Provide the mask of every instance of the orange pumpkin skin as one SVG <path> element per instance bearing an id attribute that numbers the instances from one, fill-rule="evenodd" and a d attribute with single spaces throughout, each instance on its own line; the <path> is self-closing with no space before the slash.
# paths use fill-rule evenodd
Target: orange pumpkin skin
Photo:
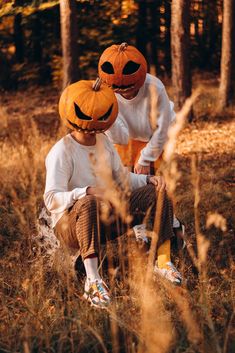
<path id="1" fill-rule="evenodd" d="M 140 88 L 144 83 L 146 77 L 147 69 L 147 63 L 144 57 L 134 46 L 130 46 L 126 43 L 122 43 L 121 45 L 113 45 L 105 50 L 102 54 L 99 60 L 98 69 L 100 78 L 108 85 L 112 86 L 113 89 L 121 89 L 126 90 L 129 88 L 136 90 Z M 132 69 L 128 70 L 128 64 L 130 67 L 132 63 Z M 114 73 L 108 73 L 107 71 L 112 72 Z M 127 71 L 125 74 L 125 70 Z M 129 73 L 127 72 L 132 71 Z"/>
<path id="2" fill-rule="evenodd" d="M 66 87 L 61 96 L 59 102 L 59 113 L 61 118 L 65 125 L 71 129 L 87 133 L 101 133 L 108 129 L 115 121 L 118 113 L 118 104 L 114 93 L 112 89 L 101 83 L 101 80 L 94 90 L 95 81 L 90 81 L 82 80 Z"/>

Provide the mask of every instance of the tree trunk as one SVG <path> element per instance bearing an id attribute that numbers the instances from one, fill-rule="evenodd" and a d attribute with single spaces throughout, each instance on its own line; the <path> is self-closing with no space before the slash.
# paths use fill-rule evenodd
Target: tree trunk
<path id="1" fill-rule="evenodd" d="M 16 13 L 15 17 L 14 18 L 14 24 L 13 26 L 14 30 L 13 34 L 15 49 L 15 54 L 16 62 L 21 63 L 24 61 L 24 38 L 22 24 L 22 13 Z M 15 0 L 14 5 L 15 6 L 13 7 L 22 6 L 22 0 Z"/>
<path id="2" fill-rule="evenodd" d="M 79 79 L 78 54 L 78 41 L 77 43 L 78 38 L 77 31 L 78 33 L 77 26 L 77 17 L 76 0 L 60 0 L 60 10 L 61 32 L 62 47 L 63 63 L 63 88 L 69 84 L 75 82 Z"/>
<path id="3" fill-rule="evenodd" d="M 232 26 L 232 63 L 233 63 L 235 63 L 235 21 L 233 21 Z M 232 84 L 232 89 L 231 98 L 234 99 L 235 97 L 235 65 L 233 64 L 232 67 L 232 81 L 231 86 Z M 235 14 L 235 1 L 233 1 L 233 9 L 232 7 L 233 13 L 233 18 Z"/>
<path id="4" fill-rule="evenodd" d="M 174 91 L 174 97 L 175 109 L 177 110 L 181 109 L 187 97 L 191 96 L 191 78 L 190 71 L 189 48 L 189 24 L 190 0 L 172 0 L 171 23 L 171 44 L 172 66 L 172 80 Z"/>
<path id="5" fill-rule="evenodd" d="M 171 35 L 170 31 L 171 23 L 171 1 L 169 0 L 165 0 L 164 3 L 165 10 L 164 14 L 165 20 L 165 37 L 164 41 L 165 53 L 165 57 L 164 59 L 166 72 L 170 75 L 171 67 Z"/>
<path id="6" fill-rule="evenodd" d="M 147 58 L 147 49 L 146 51 L 147 45 L 147 32 L 146 30 L 147 26 L 146 22 L 147 12 L 147 7 L 146 0 L 140 0 L 142 1 L 138 1 L 138 17 L 137 30 L 136 41 L 136 45 L 139 51 Z"/>
<path id="7" fill-rule="evenodd" d="M 220 29 L 218 25 L 218 11 L 217 0 L 207 0 L 202 3 L 201 16 L 203 20 L 203 32 L 200 37 L 200 46 L 199 50 L 200 56 L 200 67 L 209 71 L 218 67 L 217 59 L 218 55 L 216 52 L 217 46 L 217 40 L 219 37 L 219 33 Z"/>
<path id="8" fill-rule="evenodd" d="M 221 74 L 219 92 L 219 110 L 221 110 L 228 106 L 229 100 L 231 96 L 232 87 L 232 81 L 231 77 L 232 73 L 232 40 L 234 40 L 233 35 L 232 25 L 233 13 L 233 0 L 224 0 L 223 13 L 222 37 L 222 43 L 221 66 Z"/>
<path id="9" fill-rule="evenodd" d="M 22 20 L 22 15 L 21 13 L 17 13 L 14 18 L 14 35 L 15 53 L 16 62 L 21 63 L 24 61 L 24 43 L 23 39 Z"/>
<path id="10" fill-rule="evenodd" d="M 148 7 L 150 20 L 150 27 L 149 31 L 150 37 L 151 55 L 150 60 L 150 66 L 154 66 L 155 75 L 159 75 L 159 74 L 161 70 L 160 65 L 158 59 L 158 52 L 160 45 L 160 2 L 159 0 L 151 1 L 148 3 Z"/>
<path id="11" fill-rule="evenodd" d="M 31 44 L 31 56 L 32 62 L 41 64 L 42 63 L 43 55 L 42 36 L 42 25 L 40 17 L 40 12 L 38 12 L 36 11 L 31 17 L 31 22 L 32 20 L 31 27 L 32 25 Z"/>

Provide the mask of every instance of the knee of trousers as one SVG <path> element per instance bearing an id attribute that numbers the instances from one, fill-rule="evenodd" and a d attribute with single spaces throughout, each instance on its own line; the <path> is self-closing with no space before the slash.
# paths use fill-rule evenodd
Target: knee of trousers
<path id="1" fill-rule="evenodd" d="M 146 185 L 146 189 L 151 195 L 153 193 L 154 195 L 156 188 L 156 186 L 150 183 Z"/>
<path id="2" fill-rule="evenodd" d="M 98 201 L 96 197 L 93 195 L 87 195 L 77 202 L 79 204 L 75 206 L 78 214 L 84 213 L 93 214 L 97 212 L 98 205 Z M 77 206 L 79 207 L 76 207 Z"/>
<path id="3" fill-rule="evenodd" d="M 170 198 L 166 190 L 164 190 L 160 192 L 156 191 L 156 187 L 152 184 L 150 185 L 148 185 L 148 191 L 149 199 L 152 200 L 153 203 L 155 203 L 159 197 L 163 200 L 164 205 L 166 205 L 170 207 L 172 207 L 172 203 Z"/>
<path id="4" fill-rule="evenodd" d="M 166 190 L 164 191 L 162 197 L 163 195 L 163 202 L 166 208 L 167 206 L 168 208 L 168 209 L 172 210 L 173 208 L 172 200 L 171 199 L 168 194 Z"/>
<path id="5" fill-rule="evenodd" d="M 145 188 L 144 197 L 149 200 L 150 203 L 155 203 L 157 198 L 156 186 L 155 186 L 152 184 L 147 184 Z"/>

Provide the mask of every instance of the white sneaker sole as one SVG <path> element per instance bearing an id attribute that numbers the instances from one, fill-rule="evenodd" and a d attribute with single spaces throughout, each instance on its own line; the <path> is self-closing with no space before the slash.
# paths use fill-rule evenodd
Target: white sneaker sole
<path id="1" fill-rule="evenodd" d="M 181 286 L 183 282 L 183 279 L 180 273 L 176 270 L 179 275 L 181 276 L 179 277 L 174 279 L 173 277 L 173 279 L 169 278 L 167 274 L 167 270 L 165 270 L 165 272 L 158 268 L 156 264 L 154 267 L 154 268 L 153 272 L 155 276 L 159 276 L 160 278 L 166 280 L 169 284 L 169 282 L 174 285 L 177 286 Z M 178 279 L 178 281 L 175 280 Z"/>
<path id="2" fill-rule="evenodd" d="M 82 297 L 83 299 L 84 300 L 92 307 L 100 309 L 108 309 L 106 308 L 110 305 L 111 301 L 110 302 L 106 304 L 102 304 L 100 305 L 96 304 L 93 302 L 92 301 L 90 297 L 85 293 L 84 293 Z"/>

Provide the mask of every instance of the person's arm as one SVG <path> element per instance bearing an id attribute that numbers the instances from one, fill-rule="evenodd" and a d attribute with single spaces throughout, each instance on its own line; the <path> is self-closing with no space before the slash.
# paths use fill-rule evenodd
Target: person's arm
<path id="1" fill-rule="evenodd" d="M 129 172 L 127 168 L 123 166 L 122 162 L 119 155 L 116 150 L 110 142 L 109 143 L 112 155 L 112 169 L 113 177 L 117 184 L 119 184 L 122 188 L 126 186 L 130 187 L 133 190 L 146 185 L 147 184 L 146 175 L 139 175 Z"/>
<path id="2" fill-rule="evenodd" d="M 88 195 L 92 195 L 98 197 L 96 198 L 102 199 L 104 198 L 105 190 L 105 188 L 99 187 L 94 187 L 88 186 L 86 190 L 86 194 Z"/>
<path id="3" fill-rule="evenodd" d="M 129 172 L 132 183 L 133 187 L 134 185 L 133 189 L 143 186 L 147 184 L 151 184 L 155 185 L 157 191 L 161 191 L 165 190 L 166 186 L 166 184 L 164 178 L 161 176 L 159 176 L 136 174 Z M 141 183 L 143 183 L 143 185 L 139 186 L 138 184 L 140 181 L 140 176 L 141 178 Z"/>
<path id="4" fill-rule="evenodd" d="M 141 150 L 141 154 L 136 166 L 135 167 L 135 172 L 143 172 L 140 167 L 150 167 L 150 163 L 156 161 L 162 153 L 165 142 L 166 144 L 167 138 L 168 130 L 174 116 L 174 112 L 172 106 L 165 90 L 163 87 L 158 97 L 157 108 L 158 115 L 157 120 L 157 128 L 154 132 L 151 138 L 144 148 Z"/>
<path id="5" fill-rule="evenodd" d="M 160 191 L 164 190 L 166 186 L 164 179 L 162 176 L 145 175 L 140 175 L 129 172 L 127 168 L 123 166 L 122 162 L 119 155 L 116 150 L 110 142 L 108 141 L 107 145 L 110 150 L 112 163 L 112 169 L 113 177 L 117 184 L 121 186 L 126 192 L 125 187 L 130 187 L 131 190 L 134 190 L 150 183 L 151 184 L 155 185 L 157 190 Z M 88 190 L 90 189 L 89 187 Z"/>
<path id="6" fill-rule="evenodd" d="M 146 178 L 147 184 L 151 184 L 155 185 L 157 191 L 164 191 L 166 188 L 166 184 L 164 178 L 165 177 L 158 175 L 160 176 L 147 175 Z"/>
<path id="7" fill-rule="evenodd" d="M 108 137 L 110 141 L 114 144 L 116 144 L 127 145 L 129 140 L 129 130 L 127 125 L 125 121 L 122 117 L 120 113 L 119 114 L 116 120 L 109 130 L 108 129 L 105 133 Z"/>
<path id="8" fill-rule="evenodd" d="M 62 153 L 61 155 L 50 153 L 49 154 L 46 160 L 46 184 L 44 196 L 44 200 L 46 208 L 52 213 L 60 213 L 71 207 L 78 199 L 86 195 L 86 191 L 88 186 L 81 188 L 76 188 L 68 192 L 68 182 L 71 176 L 72 170 L 72 166 L 67 159 L 66 155 Z"/>
<path id="9" fill-rule="evenodd" d="M 117 180 L 121 181 L 125 186 L 125 180 L 129 181 L 129 183 L 131 190 L 134 190 L 139 188 L 148 184 L 152 184 L 155 185 L 157 191 L 161 191 L 165 190 L 166 186 L 165 179 L 161 176 L 146 175 L 142 174 L 137 174 L 130 172 L 122 165 L 119 155 L 118 154 L 113 158 L 115 158 L 115 162 L 120 165 L 116 171 L 116 180 Z"/>

